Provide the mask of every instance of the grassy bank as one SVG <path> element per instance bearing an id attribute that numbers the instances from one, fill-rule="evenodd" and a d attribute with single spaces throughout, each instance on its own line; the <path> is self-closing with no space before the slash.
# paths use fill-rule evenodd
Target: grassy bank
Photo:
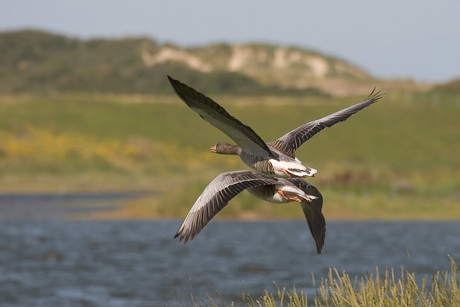
<path id="1" fill-rule="evenodd" d="M 160 197 L 130 201 L 120 210 L 95 214 L 92 218 L 140 218 L 183 217 L 206 185 L 220 172 L 247 168 L 238 158 L 213 155 L 207 150 L 219 140 L 229 140 L 226 136 L 205 122 L 174 96 L 120 96 L 75 94 L 40 96 L 0 96 L 0 192 L 31 192 L 146 191 L 159 193 Z M 458 133 L 459 129 L 460 99 L 457 95 L 438 92 L 422 93 L 390 92 L 378 103 L 352 117 L 346 122 L 325 130 L 301 147 L 297 155 L 304 163 L 319 170 L 317 176 L 308 180 L 317 186 L 325 197 L 324 211 L 327 218 L 400 219 L 450 219 L 460 217 L 460 169 Z M 346 99 L 275 97 L 245 98 L 215 97 L 227 110 L 256 131 L 268 142 L 300 125 L 360 101 L 365 97 L 351 97 Z M 243 192 L 221 214 L 221 218 L 291 218 L 302 216 L 296 205 L 277 206 L 260 201 Z"/>
<path id="2" fill-rule="evenodd" d="M 292 307 L 315 306 L 354 306 L 359 307 L 364 306 L 368 307 L 379 306 L 418 306 L 422 307 L 429 306 L 460 306 L 460 287 L 458 269 L 451 257 L 451 272 L 437 272 L 431 279 L 425 276 L 421 282 L 417 282 L 415 273 L 401 271 L 400 277 L 391 269 L 387 269 L 382 273 L 377 269 L 375 275 L 371 274 L 363 278 L 351 277 L 346 272 L 340 273 L 334 269 L 330 269 L 328 277 L 321 280 L 315 297 L 309 297 L 301 290 L 297 290 L 295 286 L 290 289 L 277 287 L 278 291 L 274 294 L 267 291 L 260 297 L 256 297 L 243 293 L 242 298 L 242 303 L 236 303 L 239 306 L 254 306 L 263 307 L 288 306 Z M 226 303 L 221 297 L 208 296 L 206 299 L 192 298 L 191 305 L 200 306 L 205 302 L 207 306 L 235 306 L 235 303 Z"/>

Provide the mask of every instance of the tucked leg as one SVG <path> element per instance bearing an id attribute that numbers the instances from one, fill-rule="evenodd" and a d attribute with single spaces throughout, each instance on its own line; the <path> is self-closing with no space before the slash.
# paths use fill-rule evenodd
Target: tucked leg
<path id="1" fill-rule="evenodd" d="M 286 193 L 281 190 L 276 191 L 287 200 L 289 201 L 293 201 L 300 202 L 303 201 L 295 194 L 294 193 L 292 194 L 288 192 Z"/>

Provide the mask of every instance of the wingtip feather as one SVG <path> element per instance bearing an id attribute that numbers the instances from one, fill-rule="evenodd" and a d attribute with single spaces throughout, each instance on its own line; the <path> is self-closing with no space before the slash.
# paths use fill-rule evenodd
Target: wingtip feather
<path id="1" fill-rule="evenodd" d="M 375 102 L 381 99 L 385 94 L 384 91 L 382 94 L 382 90 L 380 90 L 376 91 L 376 87 L 373 88 L 373 89 L 366 99 L 367 100 L 372 99 L 374 103 Z"/>

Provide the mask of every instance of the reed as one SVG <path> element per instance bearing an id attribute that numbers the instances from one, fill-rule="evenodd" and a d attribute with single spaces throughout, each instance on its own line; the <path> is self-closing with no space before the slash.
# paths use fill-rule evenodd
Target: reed
<path id="1" fill-rule="evenodd" d="M 293 287 L 289 288 L 276 286 L 277 290 L 274 294 L 266 290 L 262 296 L 258 297 L 243 293 L 241 302 L 234 302 L 228 303 L 220 296 L 213 297 L 209 296 L 205 299 L 192 298 L 192 305 L 199 306 L 203 303 L 208 306 L 240 306 L 263 307 L 302 307 L 306 306 L 325 307 L 349 306 L 356 307 L 392 306 L 396 307 L 405 306 L 430 307 L 437 306 L 441 307 L 448 306 L 460 306 L 460 287 L 458 269 L 453 259 L 449 255 L 450 261 L 450 272 L 440 270 L 429 279 L 426 275 L 421 282 L 417 282 L 415 273 L 405 272 L 401 268 L 401 276 L 397 276 L 393 269 L 386 269 L 382 275 L 377 267 L 375 275 L 369 274 L 362 278 L 352 277 L 345 272 L 340 273 L 335 269 L 330 268 L 327 277 L 322 279 L 315 297 L 309 299 L 306 293 Z"/>

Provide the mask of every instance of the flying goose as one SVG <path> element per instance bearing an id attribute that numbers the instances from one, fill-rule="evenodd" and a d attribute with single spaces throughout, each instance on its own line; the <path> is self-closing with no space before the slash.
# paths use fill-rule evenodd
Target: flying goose
<path id="1" fill-rule="evenodd" d="M 184 243 L 192 239 L 202 231 L 215 215 L 227 205 L 230 200 L 243 191 L 247 189 L 250 193 L 262 199 L 277 203 L 283 203 L 291 201 L 300 202 L 311 233 L 316 243 L 317 251 L 320 254 L 324 243 L 326 229 L 324 215 L 321 213 L 323 200 L 321 193 L 313 186 L 302 179 L 297 178 L 287 179 L 268 176 L 258 172 L 243 170 L 245 171 L 235 171 L 223 173 L 217 176 L 205 189 L 195 202 L 176 234 L 174 238 L 179 237 L 180 241 L 184 240 Z"/>
<path id="2" fill-rule="evenodd" d="M 221 141 L 211 148 L 211 152 L 220 154 L 239 155 L 242 161 L 255 170 L 266 174 L 289 177 L 299 177 L 314 176 L 317 170 L 303 165 L 295 156 L 296 150 L 304 143 L 326 127 L 330 127 L 339 122 L 344 121 L 352 115 L 379 100 L 383 96 L 374 89 L 364 101 L 322 118 L 305 124 L 289 132 L 277 140 L 266 144 L 254 130 L 233 117 L 223 108 L 211 99 L 179 81 L 167 76 L 174 91 L 190 108 L 196 112 L 205 120 L 223 132 L 239 145 L 233 145 Z"/>

